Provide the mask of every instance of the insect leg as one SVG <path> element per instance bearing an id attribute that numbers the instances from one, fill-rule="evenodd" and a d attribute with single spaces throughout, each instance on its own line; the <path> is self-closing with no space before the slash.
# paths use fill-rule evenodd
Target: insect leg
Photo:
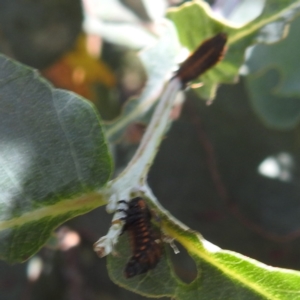
<path id="1" fill-rule="evenodd" d="M 116 203 L 120 204 L 118 203 L 123 203 L 127 205 L 128 207 L 128 204 L 129 206 L 128 201 L 124 200 L 120 200 Z"/>

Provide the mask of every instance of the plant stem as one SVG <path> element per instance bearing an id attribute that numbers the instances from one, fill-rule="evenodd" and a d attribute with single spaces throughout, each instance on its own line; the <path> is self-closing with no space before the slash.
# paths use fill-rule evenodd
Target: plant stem
<path id="1" fill-rule="evenodd" d="M 113 181 L 122 180 L 126 177 L 128 177 L 131 183 L 135 183 L 141 185 L 145 184 L 146 177 L 150 167 L 152 164 L 162 139 L 169 125 L 170 114 L 178 92 L 181 88 L 181 81 L 176 77 L 175 77 L 169 81 L 154 112 L 150 122 L 139 146 L 135 154 L 128 165 L 118 177 Z"/>

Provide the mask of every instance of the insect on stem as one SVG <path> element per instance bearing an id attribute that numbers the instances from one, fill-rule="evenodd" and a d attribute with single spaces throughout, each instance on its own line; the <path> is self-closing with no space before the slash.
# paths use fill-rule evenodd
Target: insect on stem
<path id="1" fill-rule="evenodd" d="M 226 49 L 227 35 L 224 33 L 219 33 L 213 37 L 204 41 L 182 64 L 177 72 L 176 71 L 175 77 L 178 77 L 182 83 L 183 87 L 185 87 L 187 83 L 193 80 L 199 76 L 212 67 L 223 58 Z"/>
<path id="2" fill-rule="evenodd" d="M 129 233 L 132 252 L 132 256 L 129 260 L 125 268 L 124 273 L 126 278 L 130 278 L 137 275 L 148 272 L 150 270 L 156 267 L 162 254 L 162 247 L 160 237 L 156 235 L 152 227 L 151 220 L 151 213 L 144 199 L 140 197 L 136 197 L 128 203 L 128 208 L 126 211 L 126 217 L 124 217 L 125 223 L 123 230 L 123 232 L 127 231 Z"/>

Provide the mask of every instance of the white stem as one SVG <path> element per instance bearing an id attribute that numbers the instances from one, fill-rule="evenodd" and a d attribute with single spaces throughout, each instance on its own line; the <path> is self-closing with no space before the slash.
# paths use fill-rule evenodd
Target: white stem
<path id="1" fill-rule="evenodd" d="M 167 129 L 170 117 L 170 114 L 176 98 L 177 93 L 181 88 L 181 84 L 180 80 L 176 77 L 175 77 L 169 81 L 161 97 L 150 122 L 139 146 L 134 156 L 119 177 L 125 176 L 125 175 L 130 173 L 131 181 L 135 180 L 132 178 L 133 172 L 136 179 L 141 182 L 145 182 L 145 177 L 154 159 L 156 153 L 163 137 Z"/>
<path id="2" fill-rule="evenodd" d="M 117 202 L 121 200 L 130 201 L 130 195 L 134 189 L 139 186 L 141 189 L 145 184 L 146 176 L 155 156 L 161 141 L 167 129 L 169 123 L 170 115 L 173 106 L 178 92 L 181 88 L 181 82 L 176 76 L 168 82 L 168 83 L 155 110 L 150 123 L 134 156 L 124 171 L 114 180 L 110 184 L 110 190 L 111 196 L 106 209 L 110 212 L 114 211 L 121 205 Z M 123 213 L 116 211 L 113 217 L 112 225 L 109 230 L 107 235 L 103 237 L 94 244 L 94 249 L 98 254 L 100 256 L 104 256 L 112 252 L 123 226 L 123 221 L 118 221 Z"/>

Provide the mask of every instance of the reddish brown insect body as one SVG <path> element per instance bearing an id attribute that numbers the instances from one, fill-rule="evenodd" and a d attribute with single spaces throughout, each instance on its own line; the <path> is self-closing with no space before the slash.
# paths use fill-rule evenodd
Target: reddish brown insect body
<path id="1" fill-rule="evenodd" d="M 128 215 L 122 219 L 126 222 L 125 223 L 122 233 L 128 231 L 130 238 L 132 252 L 132 256 L 129 260 L 125 268 L 124 272 L 126 279 L 136 275 L 144 273 L 151 269 L 155 268 L 162 254 L 162 245 L 152 229 L 151 218 L 151 213 L 144 199 L 137 197 L 129 201 L 127 210 L 120 209 L 119 211 L 123 211 Z M 125 203 L 125 201 L 119 201 Z"/>
<path id="2" fill-rule="evenodd" d="M 219 62 L 223 58 L 225 51 L 225 45 L 227 41 L 227 35 L 224 33 L 219 33 L 211 38 L 204 41 L 183 63 L 180 67 L 175 76 L 179 78 L 184 86 L 190 81 L 192 81 Z"/>

